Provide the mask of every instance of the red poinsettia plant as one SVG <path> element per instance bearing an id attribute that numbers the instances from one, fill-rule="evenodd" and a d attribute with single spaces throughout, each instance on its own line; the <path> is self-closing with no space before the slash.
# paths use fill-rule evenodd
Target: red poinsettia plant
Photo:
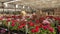
<path id="1" fill-rule="evenodd" d="M 6 26 L 8 29 L 13 30 L 19 30 L 23 28 L 24 28 L 25 24 L 25 21 L 21 20 L 22 16 L 17 16 L 13 15 L 15 16 L 10 16 L 10 17 L 9 19 L 7 15 L 7 18 L 6 16 L 2 19 L 1 19 L 3 23 L 4 28 Z M 15 19 L 15 17 L 16 17 L 16 18 Z"/>
<path id="2" fill-rule="evenodd" d="M 11 30 L 19 30 L 17 31 L 22 30 L 23 30 L 26 24 L 23 22 L 25 21 L 21 22 L 22 21 L 18 22 L 17 20 L 13 20 L 10 22 L 10 26 L 9 26 Z"/>
<path id="3" fill-rule="evenodd" d="M 31 25 L 29 23 L 29 33 L 32 34 L 56 34 L 55 27 L 54 29 L 51 25 L 50 27 L 50 24 L 44 25 L 40 23 L 41 24 L 35 24 L 32 26 L 31 27 L 32 23 Z"/>
<path id="4" fill-rule="evenodd" d="M 27 28 L 28 32 L 27 33 L 29 33 L 29 34 L 56 34 L 56 26 L 54 25 L 54 23 L 58 23 L 59 24 L 60 22 L 59 20 L 60 20 L 60 18 L 57 18 L 52 16 L 47 16 L 47 17 L 39 17 L 38 19 L 36 15 L 33 15 L 32 17 L 27 16 L 22 18 L 22 16 L 16 16 L 14 15 L 14 16 L 10 16 L 11 17 L 3 18 L 4 19 L 0 18 L 0 20 L 2 20 L 4 23 L 5 26 L 8 27 L 8 29 L 10 29 L 10 30 L 18 30 L 18 31 L 21 30 L 24 31 Z M 60 29 L 60 26 L 58 26 L 58 29 Z M 26 25 L 28 26 L 26 27 Z M 53 20 L 51 21 L 51 20 Z M 52 19 L 53 18 L 53 19 Z M 52 23 L 51 23 L 52 22 Z"/>

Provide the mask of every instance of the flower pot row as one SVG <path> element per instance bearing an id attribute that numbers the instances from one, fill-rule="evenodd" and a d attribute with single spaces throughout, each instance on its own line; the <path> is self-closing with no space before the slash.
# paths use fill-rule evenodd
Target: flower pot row
<path id="1" fill-rule="evenodd" d="M 19 31 L 15 30 L 9 30 L 5 28 L 0 28 L 0 34 L 24 34 L 26 33 L 20 30 Z"/>
<path id="2" fill-rule="evenodd" d="M 1 27 L 4 28 L 8 29 L 9 31 L 9 33 L 13 34 L 11 33 L 16 34 L 20 34 L 18 33 L 23 34 L 27 34 L 25 33 L 32 34 L 56 34 L 58 31 L 58 34 L 59 34 L 60 30 L 60 25 L 59 27 L 60 23 L 60 17 L 56 17 L 50 16 L 42 17 L 36 18 L 39 16 L 33 15 L 32 17 L 28 16 L 30 17 L 27 16 L 20 19 L 18 18 L 15 19 L 15 15 L 13 18 L 5 18 L 1 19 L 0 17 L 0 22 L 2 23 Z"/>

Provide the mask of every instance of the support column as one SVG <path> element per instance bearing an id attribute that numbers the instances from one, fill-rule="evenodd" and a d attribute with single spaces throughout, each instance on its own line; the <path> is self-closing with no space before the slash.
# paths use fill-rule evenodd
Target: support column
<path id="1" fill-rule="evenodd" d="M 4 4 L 3 3 L 5 2 L 2 2 L 2 6 L 3 12 L 4 14 Z"/>

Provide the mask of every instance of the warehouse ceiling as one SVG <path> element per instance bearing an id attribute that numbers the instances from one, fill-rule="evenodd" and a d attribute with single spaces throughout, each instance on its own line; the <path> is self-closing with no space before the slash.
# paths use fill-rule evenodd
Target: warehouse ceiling
<path id="1" fill-rule="evenodd" d="M 0 0 L 0 2 L 2 2 L 9 1 L 5 3 L 7 3 L 11 4 L 9 3 L 14 4 L 23 5 L 32 7 L 33 8 L 40 8 L 38 9 L 43 8 L 55 8 L 60 7 L 60 0 L 16 0 L 18 1 L 14 0 L 16 1 L 13 0 L 14 2 L 7 0 Z"/>
<path id="2" fill-rule="evenodd" d="M 0 0 L 0 2 L 7 2 L 12 0 Z"/>

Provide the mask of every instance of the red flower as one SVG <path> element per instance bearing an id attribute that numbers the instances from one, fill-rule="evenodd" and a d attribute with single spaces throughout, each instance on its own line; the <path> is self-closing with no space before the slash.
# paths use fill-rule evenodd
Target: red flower
<path id="1" fill-rule="evenodd" d="M 60 26 L 58 26 L 58 30 L 60 33 Z"/>
<path id="2" fill-rule="evenodd" d="M 45 30 L 47 29 L 47 26 L 45 26 L 41 27 Z"/>
<path id="3" fill-rule="evenodd" d="M 12 26 L 15 26 L 15 20 L 12 20 Z"/>
<path id="4" fill-rule="evenodd" d="M 35 28 L 31 30 L 32 33 L 40 31 L 39 30 L 39 26 L 36 26 Z"/>
<path id="5" fill-rule="evenodd" d="M 36 23 L 40 23 L 40 21 L 38 20 L 36 20 Z"/>
<path id="6" fill-rule="evenodd" d="M 51 27 L 47 29 L 51 32 L 54 32 L 54 29 Z"/>
<path id="7" fill-rule="evenodd" d="M 60 22 L 60 18 L 58 17 L 54 17 L 55 20 L 59 20 Z"/>
<path id="8" fill-rule="evenodd" d="M 41 24 L 40 23 L 39 28 L 42 28 L 43 26 L 43 24 Z"/>
<path id="9" fill-rule="evenodd" d="M 52 17 L 55 19 L 56 21 L 56 17 Z"/>
<path id="10" fill-rule="evenodd" d="M 29 16 L 24 17 L 27 18 L 29 18 Z"/>
<path id="11" fill-rule="evenodd" d="M 44 17 L 40 17 L 39 20 L 42 21 L 46 19 Z"/>
<path id="12" fill-rule="evenodd" d="M 15 14 L 14 16 L 13 14 L 12 18 L 16 18 Z"/>
<path id="13" fill-rule="evenodd" d="M 18 27 L 19 29 L 24 27 L 25 25 L 25 23 L 24 23 L 19 26 Z"/>
<path id="14" fill-rule="evenodd" d="M 0 18 L 1 21 L 3 18 Z"/>
<path id="15" fill-rule="evenodd" d="M 19 28 L 19 29 L 24 27 L 21 25 L 17 27 Z"/>
<path id="16" fill-rule="evenodd" d="M 20 24 L 23 26 L 25 26 L 25 23 L 22 23 L 24 24 Z"/>
<path id="17" fill-rule="evenodd" d="M 46 25 L 47 28 L 51 27 L 50 26 L 50 24 Z"/>
<path id="18" fill-rule="evenodd" d="M 35 33 L 35 29 L 32 29 L 31 32 L 34 33 Z"/>
<path id="19" fill-rule="evenodd" d="M 38 32 L 39 30 L 39 26 L 36 26 L 35 28 L 35 32 Z"/>
<path id="20" fill-rule="evenodd" d="M 39 26 L 36 26 L 36 29 L 39 29 Z"/>
<path id="21" fill-rule="evenodd" d="M 16 26 L 15 25 L 15 23 L 12 23 L 12 27 Z"/>
<path id="22" fill-rule="evenodd" d="M 12 20 L 12 22 L 16 22 L 18 20 Z"/>
<path id="23" fill-rule="evenodd" d="M 39 30 L 40 29 L 35 29 L 35 32 L 38 32 Z"/>
<path id="24" fill-rule="evenodd" d="M 7 21 L 8 23 L 10 20 L 10 18 L 8 18 Z"/>
<path id="25" fill-rule="evenodd" d="M 34 26 L 34 23 L 30 21 L 29 24 L 30 26 Z"/>
<path id="26" fill-rule="evenodd" d="M 49 18 L 53 18 L 53 16 L 46 16 L 46 19 L 48 17 Z"/>
<path id="27" fill-rule="evenodd" d="M 22 18 L 21 14 L 19 17 L 18 15 L 18 18 Z"/>

